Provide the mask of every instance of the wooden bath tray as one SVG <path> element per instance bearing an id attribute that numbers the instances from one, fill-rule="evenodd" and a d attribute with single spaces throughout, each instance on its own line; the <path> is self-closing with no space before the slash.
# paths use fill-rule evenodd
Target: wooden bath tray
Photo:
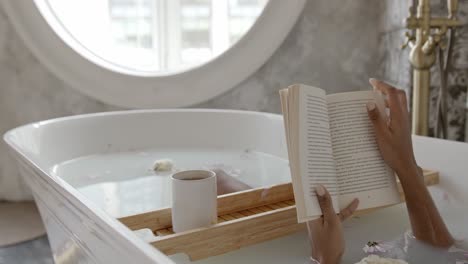
<path id="1" fill-rule="evenodd" d="M 118 219 L 131 230 L 137 230 L 147 228 L 152 230 L 156 238 L 150 243 L 164 253 L 170 255 L 183 252 L 187 254 L 191 260 L 197 260 L 226 253 L 244 247 L 284 236 L 306 228 L 304 223 L 298 224 L 292 186 L 291 182 L 264 188 L 253 189 L 241 192 L 218 196 L 218 223 L 208 228 L 202 228 L 174 234 L 171 227 L 171 209 L 167 208 L 151 212 L 126 217 Z M 424 170 L 424 180 L 426 185 L 436 185 L 439 181 L 439 172 Z M 379 208 L 374 208 L 358 211 L 353 215 L 358 215 L 374 211 Z M 399 185 L 400 191 L 403 203 L 405 198 Z"/>

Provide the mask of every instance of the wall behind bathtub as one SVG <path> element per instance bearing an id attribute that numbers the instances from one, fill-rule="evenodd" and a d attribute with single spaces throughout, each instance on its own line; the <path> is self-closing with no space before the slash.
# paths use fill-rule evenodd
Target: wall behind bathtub
<path id="1" fill-rule="evenodd" d="M 249 78 L 227 93 L 195 107 L 243 109 L 278 113 L 280 111 L 278 90 L 292 83 L 300 82 L 325 88 L 330 92 L 336 92 L 360 89 L 368 89 L 367 79 L 376 75 L 378 62 L 377 58 L 379 34 L 378 25 L 380 5 L 379 1 L 308 0 L 302 16 L 280 48 L 260 69 Z M 18 36 L 0 4 L 0 135 L 10 129 L 26 123 L 52 118 L 85 113 L 116 110 L 120 108 L 101 103 L 74 90 L 65 82 L 58 79 L 33 56 Z M 0 199 L 18 200 L 31 198 L 30 192 L 21 181 L 15 162 L 8 155 L 5 143 L 0 143 Z"/>
<path id="2" fill-rule="evenodd" d="M 468 132 L 467 120 L 468 114 L 468 110 L 466 102 L 467 98 L 468 76 L 468 1 L 459 1 L 459 6 L 458 17 L 463 24 L 456 31 L 451 60 L 449 67 L 447 92 L 448 94 L 447 102 L 449 107 L 447 115 L 448 119 L 448 139 L 460 141 L 468 141 L 468 136 L 464 134 Z M 381 34 L 380 49 L 378 53 L 380 57 L 378 61 L 380 62 L 378 75 L 404 88 L 412 87 L 411 70 L 408 60 L 409 48 L 401 52 L 400 45 L 405 42 L 404 34 L 407 30 L 404 27 L 402 22 L 408 15 L 408 1 L 397 1 L 387 0 L 382 2 L 382 9 L 388 11 L 383 14 L 380 26 Z M 440 75 L 437 64 L 431 70 L 431 81 L 430 118 L 429 122 L 430 130 L 429 132 L 432 137 L 435 124 L 435 115 L 438 87 L 440 87 Z M 431 0 L 431 11 L 433 15 L 443 16 L 447 15 L 447 0 Z"/>

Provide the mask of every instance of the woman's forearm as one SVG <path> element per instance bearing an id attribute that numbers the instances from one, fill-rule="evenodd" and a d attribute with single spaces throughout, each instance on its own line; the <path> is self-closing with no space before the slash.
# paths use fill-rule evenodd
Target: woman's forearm
<path id="1" fill-rule="evenodd" d="M 416 238 L 435 246 L 442 247 L 447 247 L 453 244 L 454 241 L 447 228 L 436 207 L 424 182 L 422 173 L 418 167 L 415 165 L 398 172 L 405 196 L 409 216 L 413 232 Z"/>
<path id="2" fill-rule="evenodd" d="M 433 245 L 442 247 L 449 246 L 453 243 L 453 239 L 447 229 L 424 183 L 423 175 L 416 163 L 412 146 L 410 121 L 405 92 L 386 83 L 371 78 L 370 82 L 374 89 L 381 92 L 385 95 L 385 104 L 388 108 L 388 114 L 380 110 L 374 102 L 368 102 L 367 107 L 369 117 L 373 125 L 380 152 L 386 163 L 396 171 L 400 180 L 405 194 L 408 211 L 414 235 L 419 239 L 429 243 Z"/>

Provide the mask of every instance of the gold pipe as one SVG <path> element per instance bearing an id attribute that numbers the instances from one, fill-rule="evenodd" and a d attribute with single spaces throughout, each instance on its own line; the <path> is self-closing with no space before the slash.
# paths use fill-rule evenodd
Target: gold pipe
<path id="1" fill-rule="evenodd" d="M 460 21 L 456 20 L 453 20 L 445 18 L 434 18 L 429 22 L 430 27 L 434 28 L 451 27 L 455 27 L 460 26 Z M 420 21 L 415 18 L 409 18 L 406 20 L 407 28 L 408 29 L 415 29 L 419 27 Z"/>
<path id="2" fill-rule="evenodd" d="M 406 20 L 406 27 L 414 32 L 406 32 L 407 42 L 401 47 L 411 46 L 409 60 L 413 68 L 413 102 L 412 129 L 414 134 L 428 136 L 428 130 L 430 74 L 430 68 L 434 65 L 436 57 L 435 52 L 437 45 L 441 45 L 441 40 L 444 38 L 448 28 L 453 28 L 462 24 L 456 17 L 456 13 L 458 8 L 458 0 L 448 0 L 448 15 L 446 18 L 440 17 L 431 17 L 430 0 L 419 0 L 415 15 L 411 6 L 409 16 Z"/>
<path id="3" fill-rule="evenodd" d="M 424 70 L 414 69 L 413 74 L 413 108 L 412 125 L 413 133 L 417 135 L 427 136 L 428 134 L 429 103 L 430 71 L 429 69 Z"/>
<path id="4" fill-rule="evenodd" d="M 435 61 L 434 43 L 433 42 L 430 35 L 430 4 L 428 0 L 419 0 L 416 17 L 419 21 L 419 27 L 416 28 L 416 35 L 415 44 L 410 54 L 410 60 L 413 66 L 413 102 L 412 125 L 412 130 L 414 134 L 425 136 L 428 136 L 429 89 L 430 83 L 430 69 L 433 65 Z"/>

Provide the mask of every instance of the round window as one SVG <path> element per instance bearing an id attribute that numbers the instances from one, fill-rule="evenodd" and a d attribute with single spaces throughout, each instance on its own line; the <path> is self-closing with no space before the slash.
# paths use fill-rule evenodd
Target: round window
<path id="1" fill-rule="evenodd" d="M 182 71 L 202 64 L 223 53 L 242 37 L 249 30 L 263 10 L 268 0 L 79 0 L 47 0 L 46 3 L 56 19 L 75 41 L 90 52 L 95 55 L 95 59 L 102 60 L 119 68 L 123 68 L 136 74 L 140 73 L 160 75 L 164 75 Z"/>
<path id="2" fill-rule="evenodd" d="M 280 45 L 296 21 L 306 0 L 96 0 L 35 0 L 31 1 L 0 1 L 9 18 L 29 48 L 53 73 L 79 91 L 109 104 L 132 108 L 161 108 L 190 106 L 210 99 L 227 91 L 238 84 L 258 69 Z"/>

